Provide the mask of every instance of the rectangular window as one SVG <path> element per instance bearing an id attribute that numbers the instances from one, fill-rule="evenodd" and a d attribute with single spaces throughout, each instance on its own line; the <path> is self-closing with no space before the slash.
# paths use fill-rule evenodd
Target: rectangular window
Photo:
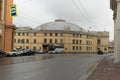
<path id="1" fill-rule="evenodd" d="M 76 44 L 78 44 L 78 40 L 76 40 Z"/>
<path id="2" fill-rule="evenodd" d="M 80 34 L 80 37 L 82 37 L 82 34 Z"/>
<path id="3" fill-rule="evenodd" d="M 58 43 L 57 40 L 58 39 L 55 39 L 55 43 Z"/>
<path id="4" fill-rule="evenodd" d="M 37 42 L 35 38 L 34 41 L 35 44 Z"/>
<path id="5" fill-rule="evenodd" d="M 22 33 L 22 36 L 26 35 L 24 34 L 26 33 Z"/>
<path id="6" fill-rule="evenodd" d="M 52 39 L 50 39 L 50 43 L 52 43 Z"/>
<path id="7" fill-rule="evenodd" d="M 44 36 L 47 36 L 47 33 L 44 33 Z"/>
<path id="8" fill-rule="evenodd" d="M 36 36 L 36 33 L 34 33 L 34 36 Z"/>
<path id="9" fill-rule="evenodd" d="M 44 43 L 47 43 L 47 39 L 44 39 Z"/>
<path id="10" fill-rule="evenodd" d="M 75 37 L 75 34 L 73 34 L 73 37 Z"/>
<path id="11" fill-rule="evenodd" d="M 52 33 L 50 33 L 50 36 L 52 36 Z"/>
<path id="12" fill-rule="evenodd" d="M 58 36 L 58 33 L 55 33 L 55 36 Z"/>
<path id="13" fill-rule="evenodd" d="M 75 44 L 75 40 L 73 40 L 73 44 Z"/>
<path id="14" fill-rule="evenodd" d="M 73 46 L 73 50 L 75 50 L 75 46 Z"/>
<path id="15" fill-rule="evenodd" d="M 80 44 L 82 44 L 82 40 L 80 40 Z"/>
<path id="16" fill-rule="evenodd" d="M 20 36 L 20 33 L 18 33 L 18 36 Z"/>
<path id="17" fill-rule="evenodd" d="M 63 43 L 63 39 L 60 39 L 60 43 Z"/>
<path id="18" fill-rule="evenodd" d="M 25 40 L 23 39 L 21 39 L 21 43 L 25 43 Z"/>
<path id="19" fill-rule="evenodd" d="M 18 39 L 18 43 L 20 43 L 20 39 Z"/>
<path id="20" fill-rule="evenodd" d="M 26 43 L 29 43 L 29 39 L 26 39 Z"/>
<path id="21" fill-rule="evenodd" d="M 83 47 L 79 46 L 79 50 L 82 50 L 82 48 Z"/>
<path id="22" fill-rule="evenodd" d="M 26 33 L 27 36 L 29 36 L 29 33 Z"/>
<path id="23" fill-rule="evenodd" d="M 76 50 L 78 50 L 78 46 L 76 46 Z"/>
<path id="24" fill-rule="evenodd" d="M 63 33 L 61 33 L 60 36 L 63 36 Z"/>
<path id="25" fill-rule="evenodd" d="M 14 39 L 14 43 L 16 43 L 16 39 Z"/>

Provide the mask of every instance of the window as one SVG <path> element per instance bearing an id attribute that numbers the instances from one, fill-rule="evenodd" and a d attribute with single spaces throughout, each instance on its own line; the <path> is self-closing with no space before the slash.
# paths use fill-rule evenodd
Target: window
<path id="1" fill-rule="evenodd" d="M 20 43 L 20 39 L 18 39 L 18 43 Z"/>
<path id="2" fill-rule="evenodd" d="M 52 39 L 50 39 L 50 43 L 52 43 Z"/>
<path id="3" fill-rule="evenodd" d="M 80 40 L 80 44 L 82 44 L 82 40 Z"/>
<path id="4" fill-rule="evenodd" d="M 36 33 L 34 33 L 34 36 L 36 36 Z"/>
<path id="5" fill-rule="evenodd" d="M 57 39 L 55 39 L 55 43 L 57 43 Z"/>
<path id="6" fill-rule="evenodd" d="M 80 37 L 82 37 L 82 34 L 80 34 Z"/>
<path id="7" fill-rule="evenodd" d="M 86 45 L 90 44 L 88 43 L 90 42 L 86 41 Z"/>
<path id="8" fill-rule="evenodd" d="M 63 33 L 61 33 L 60 36 L 63 36 Z"/>
<path id="9" fill-rule="evenodd" d="M 58 33 L 55 33 L 55 36 L 58 36 Z"/>
<path id="10" fill-rule="evenodd" d="M 20 33 L 18 33 L 18 36 L 20 36 Z"/>
<path id="11" fill-rule="evenodd" d="M 82 50 L 82 48 L 83 47 L 79 46 L 79 50 Z"/>
<path id="12" fill-rule="evenodd" d="M 73 44 L 75 44 L 75 40 L 73 40 Z"/>
<path id="13" fill-rule="evenodd" d="M 44 33 L 44 36 L 47 36 L 47 33 Z"/>
<path id="14" fill-rule="evenodd" d="M 78 44 L 78 40 L 76 40 L 76 44 Z"/>
<path id="15" fill-rule="evenodd" d="M 26 33 L 22 33 L 22 36 L 26 35 L 24 34 Z"/>
<path id="16" fill-rule="evenodd" d="M 98 46 L 99 45 L 101 44 L 101 40 L 99 38 L 97 41 Z"/>
<path id="17" fill-rule="evenodd" d="M 52 36 L 52 33 L 50 33 L 50 36 Z"/>
<path id="18" fill-rule="evenodd" d="M 89 49 L 87 46 L 86 48 L 87 52 Z"/>
<path id="19" fill-rule="evenodd" d="M 26 39 L 26 43 L 29 43 L 29 39 Z"/>
<path id="20" fill-rule="evenodd" d="M 86 35 L 86 39 L 87 38 L 90 36 Z"/>
<path id="21" fill-rule="evenodd" d="M 76 46 L 76 50 L 78 50 L 78 46 Z"/>
<path id="22" fill-rule="evenodd" d="M 26 33 L 27 36 L 29 36 L 29 33 Z"/>
<path id="23" fill-rule="evenodd" d="M 75 36 L 78 37 L 78 34 Z"/>
<path id="24" fill-rule="evenodd" d="M 63 39 L 60 39 L 60 43 L 63 43 Z"/>
<path id="25" fill-rule="evenodd" d="M 26 41 L 23 39 L 21 39 L 21 43 L 24 43 Z"/>
<path id="26" fill-rule="evenodd" d="M 72 50 L 75 50 L 75 46 L 71 47 L 74 49 Z"/>
<path id="27" fill-rule="evenodd" d="M 16 39 L 14 39 L 14 43 L 16 43 Z"/>
<path id="28" fill-rule="evenodd" d="M 34 41 L 35 44 L 37 42 L 35 38 Z"/>
<path id="29" fill-rule="evenodd" d="M 47 43 L 47 39 L 44 39 L 44 43 Z"/>
<path id="30" fill-rule="evenodd" d="M 104 48 L 104 51 L 107 51 L 107 48 Z"/>
<path id="31" fill-rule="evenodd" d="M 73 34 L 73 37 L 75 37 L 75 34 Z"/>

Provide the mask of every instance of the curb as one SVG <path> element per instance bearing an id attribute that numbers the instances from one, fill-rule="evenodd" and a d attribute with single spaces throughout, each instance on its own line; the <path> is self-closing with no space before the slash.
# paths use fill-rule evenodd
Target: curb
<path id="1" fill-rule="evenodd" d="M 94 71 L 98 65 L 103 59 L 105 57 L 103 57 L 101 58 L 93 63 L 93 64 L 89 69 L 86 74 L 81 77 L 80 80 L 89 80 L 89 79 Z"/>

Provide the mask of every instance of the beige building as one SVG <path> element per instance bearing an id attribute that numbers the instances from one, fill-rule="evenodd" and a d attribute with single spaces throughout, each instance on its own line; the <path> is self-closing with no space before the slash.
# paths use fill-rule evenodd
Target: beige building
<path id="1" fill-rule="evenodd" d="M 25 49 L 31 49 L 44 50 L 50 44 L 58 44 L 63 46 L 64 48 L 64 52 L 66 52 L 71 53 L 69 52 L 78 53 L 84 53 L 89 52 L 96 53 L 98 48 L 99 48 L 105 52 L 107 53 L 109 48 L 109 32 L 104 31 L 102 32 L 89 31 L 85 31 L 84 29 L 77 25 L 67 22 L 64 20 L 55 20 L 55 22 L 51 22 L 43 24 L 33 29 L 29 27 L 20 27 L 15 31 L 14 38 L 14 49 L 18 48 Z"/>

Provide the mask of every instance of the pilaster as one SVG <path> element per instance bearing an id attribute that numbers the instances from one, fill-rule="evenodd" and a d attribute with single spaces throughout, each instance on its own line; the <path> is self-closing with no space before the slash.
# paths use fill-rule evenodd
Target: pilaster
<path id="1" fill-rule="evenodd" d="M 120 32 L 120 0 L 116 0 L 117 4 L 117 8 L 116 13 L 117 14 L 115 20 L 115 63 L 120 63 L 120 36 L 119 38 Z"/>

